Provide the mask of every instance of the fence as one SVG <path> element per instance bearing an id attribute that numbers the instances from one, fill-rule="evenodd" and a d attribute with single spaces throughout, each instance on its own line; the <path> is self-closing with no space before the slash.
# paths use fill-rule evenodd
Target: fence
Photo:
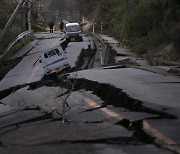
<path id="1" fill-rule="evenodd" d="M 23 32 L 16 37 L 9 45 L 6 49 L 5 52 L 1 55 L 0 56 L 0 60 L 5 56 L 16 42 L 31 34 L 33 32 L 30 30 Z"/>

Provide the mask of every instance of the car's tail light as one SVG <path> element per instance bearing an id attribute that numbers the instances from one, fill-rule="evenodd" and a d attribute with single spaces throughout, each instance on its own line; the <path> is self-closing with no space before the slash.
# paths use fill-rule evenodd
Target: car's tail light
<path id="1" fill-rule="evenodd" d="M 51 72 L 51 70 L 49 70 L 48 69 L 47 74 L 50 74 Z"/>
<path id="2" fill-rule="evenodd" d="M 65 64 L 62 66 L 67 67 L 69 66 L 69 64 Z"/>

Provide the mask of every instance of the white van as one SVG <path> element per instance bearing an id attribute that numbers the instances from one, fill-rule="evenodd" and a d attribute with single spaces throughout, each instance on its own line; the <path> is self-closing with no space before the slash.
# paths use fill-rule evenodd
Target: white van
<path id="1" fill-rule="evenodd" d="M 66 40 L 70 42 L 71 41 L 83 41 L 82 34 L 82 32 L 79 24 L 77 23 L 69 23 L 65 25 L 65 34 Z"/>
<path id="2" fill-rule="evenodd" d="M 53 73 L 57 73 L 67 70 L 68 72 L 71 68 L 70 64 L 66 55 L 64 51 L 61 47 L 62 46 L 58 46 L 51 48 L 45 51 L 42 51 L 41 54 L 40 59 L 40 63 L 42 63 L 43 67 L 44 70 L 46 75 L 48 75 Z"/>

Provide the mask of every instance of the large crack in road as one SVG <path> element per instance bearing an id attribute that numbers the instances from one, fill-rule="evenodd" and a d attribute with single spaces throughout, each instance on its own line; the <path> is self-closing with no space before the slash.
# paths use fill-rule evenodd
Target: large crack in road
<path id="1" fill-rule="evenodd" d="M 115 107 L 121 107 L 129 110 L 130 111 L 140 112 L 144 112 L 156 115 L 158 116 L 155 118 L 177 119 L 175 118 L 177 117 L 168 113 L 152 109 L 147 107 L 140 101 L 132 98 L 128 95 L 121 89 L 119 89 L 111 85 L 105 84 L 100 84 L 100 83 L 84 79 L 70 79 L 70 82 L 67 82 L 67 76 L 61 76 L 61 80 L 59 80 L 55 77 L 50 79 L 44 78 L 40 81 L 32 83 L 26 84 L 20 86 L 12 87 L 9 89 L 0 92 L 0 99 L 1 99 L 22 88 L 27 87 L 28 87 L 28 90 L 34 90 L 41 87 L 45 86 L 50 87 L 57 87 L 59 86 L 68 89 L 65 93 L 58 96 L 59 97 L 61 97 L 68 94 L 72 87 L 72 83 L 74 86 L 73 91 L 79 91 L 83 89 L 85 89 L 88 91 L 93 91 L 93 93 L 101 98 L 104 102 L 100 108 L 94 108 L 87 110 L 83 112 L 87 112 L 95 110 L 102 108 L 106 108 L 108 105 L 112 105 Z M 123 143 L 129 144 L 134 141 L 136 142 L 132 144 L 137 144 L 140 142 L 144 144 L 153 144 L 155 139 L 148 134 L 143 130 L 143 121 L 146 119 L 142 119 L 137 121 L 132 122 L 128 119 L 122 119 L 122 120 L 114 124 L 116 125 L 120 125 L 131 131 L 133 131 L 133 135 L 131 138 L 127 139 L 122 139 L 122 137 L 103 139 L 80 141 L 59 141 L 59 143 L 67 143 L 65 142 L 74 143 L 96 143 L 117 144 L 125 144 Z M 49 118 L 53 119 L 52 113 L 47 113 L 41 117 L 39 117 L 31 119 L 18 123 L 13 124 L 10 126 L 15 125 L 19 125 L 25 123 L 29 123 L 35 121 L 44 119 Z M 62 118 L 59 119 L 62 120 Z"/>
<path id="2" fill-rule="evenodd" d="M 96 108 L 92 108 L 84 111 L 85 112 L 90 112 L 94 110 L 97 110 L 101 108 L 105 108 L 110 105 L 112 105 L 115 107 L 121 107 L 130 111 L 141 112 L 148 113 L 157 116 L 154 118 L 163 119 L 176 119 L 176 116 L 162 111 L 151 109 L 153 108 L 146 107 L 144 103 L 131 97 L 122 90 L 124 89 L 119 89 L 111 85 L 107 84 L 98 83 L 98 82 L 85 79 L 69 78 L 67 73 L 66 75 L 61 75 L 60 79 L 55 76 L 44 76 L 41 81 L 34 82 L 16 86 L 2 91 L 0 91 L 0 100 L 23 88 L 28 87 L 27 91 L 28 90 L 32 91 L 44 86 L 49 87 L 62 87 L 68 90 L 56 97 L 61 97 L 69 94 L 72 92 L 79 91 L 83 89 L 87 91 L 91 91 L 97 96 L 101 98 L 104 102 L 100 107 Z M 54 142 L 45 142 L 37 145 L 30 145 L 33 146 L 47 145 L 66 144 L 75 144 L 79 143 L 88 144 L 90 143 L 93 144 L 99 143 L 125 145 L 124 144 L 130 145 L 130 144 L 134 145 L 139 144 L 152 144 L 156 145 L 155 142 L 155 138 L 150 135 L 145 131 L 143 127 L 143 123 L 144 119 L 132 122 L 131 120 L 124 118 L 113 125 L 119 125 L 133 132 L 133 136 L 129 137 L 101 138 L 99 139 L 73 140 L 61 140 Z M 76 71 L 83 69 L 87 69 L 91 67 L 92 62 L 91 61 L 94 57 L 96 50 L 89 48 L 87 49 L 83 49 L 80 55 L 76 64 L 76 67 L 71 70 Z M 57 111 L 46 112 L 48 111 L 43 111 L 43 114 L 38 117 L 31 118 L 27 120 L 19 122 L 16 122 L 5 127 L 0 127 L 0 129 L 13 126 L 18 126 L 10 130 L 11 131 L 18 129 L 20 125 L 49 119 L 52 120 L 57 120 L 57 119 L 53 117 L 53 112 Z M 26 106 L 25 108 L 20 111 L 31 110 L 42 110 L 39 106 L 35 106 L 34 108 Z M 66 48 L 69 42 L 62 42 L 61 47 Z M 62 113 L 58 113 L 59 115 L 58 121 L 59 120 L 63 120 Z M 3 142 L 0 141 L 0 147 L 4 147 Z M 0 117 L 0 118 L 10 115 L 7 114 Z M 13 145 L 16 146 L 27 146 L 25 145 Z M 18 64 L 22 58 L 15 63 Z M 9 131 L 0 134 L 8 133 Z"/>
<path id="3" fill-rule="evenodd" d="M 84 89 L 88 91 L 93 91 L 94 94 L 98 96 L 103 100 L 104 100 L 104 106 L 111 105 L 115 107 L 122 107 L 128 109 L 132 111 L 140 112 L 144 112 L 152 114 L 159 115 L 159 118 L 161 118 L 176 119 L 177 117 L 171 114 L 165 112 L 152 109 L 147 107 L 143 105 L 143 102 L 130 97 L 129 95 L 124 92 L 123 93 L 123 89 L 119 89 L 113 86 L 108 84 L 98 83 L 98 82 L 85 79 L 70 79 L 70 82 L 67 82 L 67 78 L 68 74 L 61 76 L 60 80 L 55 76 L 51 76 L 51 78 L 46 76 L 40 81 L 33 82 L 31 83 L 27 83 L 22 85 L 18 85 L 2 91 L 0 91 L 0 99 L 2 99 L 15 92 L 16 91 L 25 87 L 28 87 L 28 90 L 34 90 L 41 87 L 45 86 L 50 87 L 59 87 L 57 86 L 63 87 L 69 89 L 71 89 L 72 83 L 75 83 L 73 91 L 78 91 Z M 62 96 L 62 94 L 59 96 L 58 97 Z M 64 93 L 64 95 L 66 94 L 68 93 Z"/>
<path id="4" fill-rule="evenodd" d="M 103 100 L 104 100 L 106 105 L 112 105 L 116 107 L 123 107 L 132 111 L 141 112 L 145 112 L 147 113 L 159 115 L 161 118 L 165 118 L 176 119 L 176 116 L 170 114 L 165 112 L 155 110 L 147 107 L 143 105 L 143 102 L 130 97 L 129 95 L 124 92 L 123 93 L 123 89 L 119 89 L 113 86 L 108 84 L 98 83 L 98 82 L 85 79 L 72 79 L 72 83 L 76 81 L 75 88 L 77 90 L 85 89 L 88 91 L 93 91 L 94 94 L 98 96 Z"/>

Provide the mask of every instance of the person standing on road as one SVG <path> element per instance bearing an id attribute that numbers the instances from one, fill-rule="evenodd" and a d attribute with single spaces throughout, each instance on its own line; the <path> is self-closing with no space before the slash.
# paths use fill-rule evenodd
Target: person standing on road
<path id="1" fill-rule="evenodd" d="M 64 23 L 61 19 L 60 26 L 60 32 L 62 33 L 64 30 Z"/>
<path id="2" fill-rule="evenodd" d="M 49 22 L 50 33 L 53 33 L 54 24 L 51 20 L 51 22 Z"/>

